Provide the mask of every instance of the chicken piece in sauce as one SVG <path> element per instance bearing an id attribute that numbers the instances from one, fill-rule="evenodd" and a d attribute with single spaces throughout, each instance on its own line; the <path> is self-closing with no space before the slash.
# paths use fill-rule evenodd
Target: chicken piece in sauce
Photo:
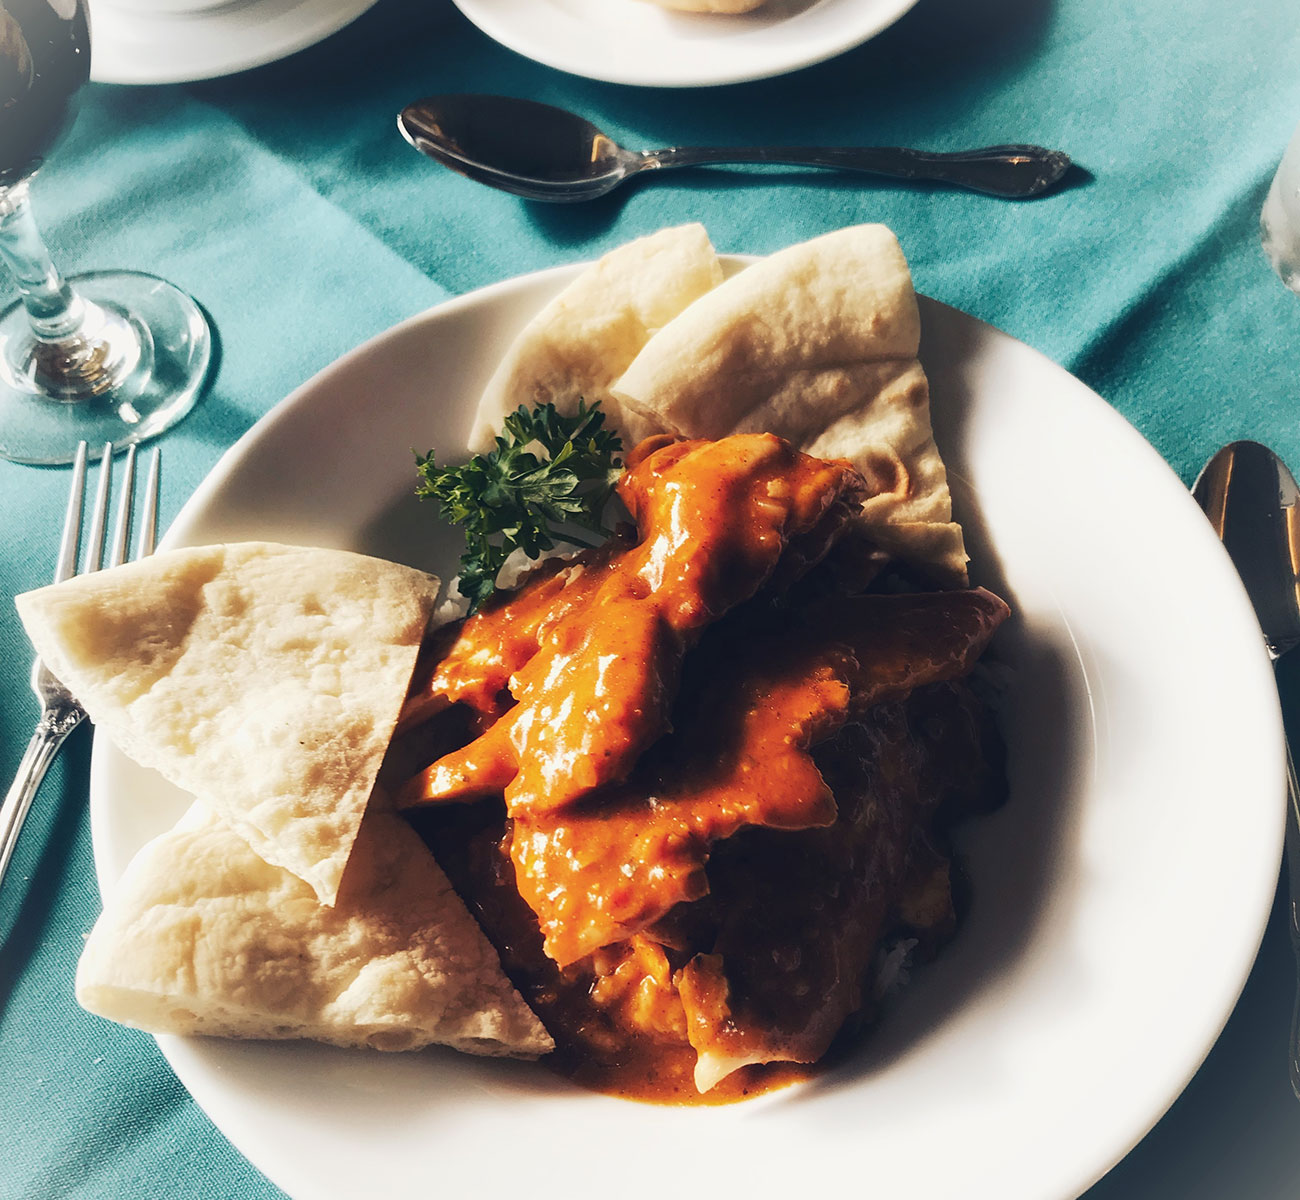
<path id="1" fill-rule="evenodd" d="M 461 799 L 503 792 L 512 815 L 563 808 L 604 784 L 625 779 L 645 749 L 666 732 L 681 661 L 706 627 L 764 586 L 792 546 L 805 570 L 830 548 L 864 494 L 862 477 L 848 464 L 803 455 L 773 435 L 753 433 L 710 442 L 649 439 L 634 450 L 617 492 L 638 525 L 635 545 L 591 553 L 575 567 L 549 572 L 505 602 L 467 620 L 416 704 L 428 712 L 438 689 L 491 715 L 505 685 L 515 700 L 476 741 L 432 764 L 399 798 L 404 805 Z"/>
<path id="2" fill-rule="evenodd" d="M 766 617 L 772 628 L 756 629 L 747 621 L 726 629 L 698 651 L 702 690 L 694 711 L 674 715 L 680 731 L 654 748 L 628 783 L 601 790 L 577 807 L 516 815 L 511 846 L 519 891 L 539 918 L 548 954 L 562 966 L 644 929 L 680 902 L 697 899 L 708 891 L 704 867 L 713 845 L 750 826 L 794 830 L 828 826 L 836 819 L 836 800 L 813 760 L 811 749 L 835 735 L 855 714 L 926 684 L 967 674 L 1007 612 L 1004 602 L 984 590 L 910 596 L 868 595 L 819 605 L 801 617 L 783 611 Z"/>

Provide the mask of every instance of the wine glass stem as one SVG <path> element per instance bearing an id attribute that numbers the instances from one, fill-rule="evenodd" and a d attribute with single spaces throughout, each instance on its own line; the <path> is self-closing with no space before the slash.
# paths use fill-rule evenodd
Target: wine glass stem
<path id="1" fill-rule="evenodd" d="M 24 180 L 0 192 L 0 258 L 13 276 L 30 319 L 33 333 L 40 341 L 57 342 L 76 337 L 85 320 L 85 306 L 54 265 L 34 220 L 28 198 L 28 183 Z"/>
<path id="2" fill-rule="evenodd" d="M 29 327 L 26 336 L 5 343 L 0 368 L 11 384 L 50 401 L 85 402 L 119 391 L 138 370 L 149 370 L 149 351 L 125 314 L 83 299 L 55 268 L 31 213 L 25 180 L 0 191 L 0 261 L 8 268 L 18 286 Z"/>

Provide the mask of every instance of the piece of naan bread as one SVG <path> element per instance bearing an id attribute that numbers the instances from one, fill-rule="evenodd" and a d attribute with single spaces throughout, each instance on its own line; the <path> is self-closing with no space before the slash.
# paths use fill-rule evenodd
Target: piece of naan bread
<path id="1" fill-rule="evenodd" d="M 959 525 L 954 523 L 945 469 L 931 431 L 927 379 L 917 359 L 921 323 L 907 262 L 892 231 L 879 224 L 849 227 L 780 251 L 750 266 L 691 305 L 650 340 L 610 390 L 624 408 L 658 431 L 689 437 L 719 438 L 737 432 L 773 432 L 813 456 L 849 459 L 864 473 L 873 493 L 861 512 L 864 529 L 884 550 L 928 568 L 946 582 L 965 584 L 967 558 Z"/>
<path id="2" fill-rule="evenodd" d="M 209 808 L 197 801 L 178 826 L 142 847 L 111 894 L 80 958 L 76 979 L 77 1000 L 90 1012 L 148 1032 L 267 1039 L 308 1038 L 332 1044 L 398 1051 L 439 1043 L 476 1054 L 535 1057 L 553 1048 L 550 1037 L 505 976 L 493 949 L 414 830 L 401 817 L 377 807 L 365 817 L 333 908 L 321 905 L 312 889 L 295 875 L 265 862 Z"/>
<path id="3" fill-rule="evenodd" d="M 172 551 L 16 597 L 19 614 L 42 659 L 85 707 L 92 721 L 127 755 L 213 805 L 264 860 L 292 872 L 311 885 L 322 903 L 332 904 L 400 709 L 438 590 L 438 580 L 410 568 L 348 552 L 253 542 Z"/>
<path id="4" fill-rule="evenodd" d="M 562 414 L 572 415 L 581 400 L 601 403 L 611 427 L 620 429 L 632 442 L 644 435 L 634 414 L 624 414 L 609 388 L 655 333 L 723 279 L 721 265 L 702 225 L 692 224 L 662 230 L 610 252 L 584 271 L 530 321 L 510 346 L 480 399 L 469 447 L 476 454 L 490 449 L 507 415 L 519 407 L 553 402 Z"/>

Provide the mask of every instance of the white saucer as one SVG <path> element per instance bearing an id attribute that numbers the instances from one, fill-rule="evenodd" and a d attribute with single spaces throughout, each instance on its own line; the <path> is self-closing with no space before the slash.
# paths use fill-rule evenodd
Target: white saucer
<path id="1" fill-rule="evenodd" d="M 124 84 L 167 84 L 216 78 L 275 61 L 318 42 L 356 19 L 373 5 L 376 0 L 244 0 L 189 14 L 152 13 L 119 7 L 107 0 L 94 9 L 91 78 L 94 82 Z"/>
<path id="2" fill-rule="evenodd" d="M 453 0 L 464 15 L 490 37 L 515 52 L 562 71 L 602 81 L 656 87 L 710 86 L 767 78 L 825 61 L 870 39 L 901 17 L 917 0 L 773 0 L 756 12 L 735 16 L 678 13 L 638 0 Z"/>

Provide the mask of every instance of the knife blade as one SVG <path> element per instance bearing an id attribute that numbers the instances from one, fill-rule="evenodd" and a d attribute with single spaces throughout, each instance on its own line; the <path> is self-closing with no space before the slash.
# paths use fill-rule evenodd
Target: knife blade
<path id="1" fill-rule="evenodd" d="M 1274 665 L 1300 642 L 1300 488 L 1286 465 L 1272 450 L 1256 442 L 1240 441 L 1226 445 L 1209 459 L 1192 487 L 1193 495 L 1206 514 L 1244 582 Z M 1286 747 L 1287 815 L 1285 849 L 1290 898 L 1290 935 L 1297 962 L 1297 988 L 1288 1057 L 1292 1090 L 1300 1100 L 1300 839 L 1300 790 L 1288 737 Z"/>

